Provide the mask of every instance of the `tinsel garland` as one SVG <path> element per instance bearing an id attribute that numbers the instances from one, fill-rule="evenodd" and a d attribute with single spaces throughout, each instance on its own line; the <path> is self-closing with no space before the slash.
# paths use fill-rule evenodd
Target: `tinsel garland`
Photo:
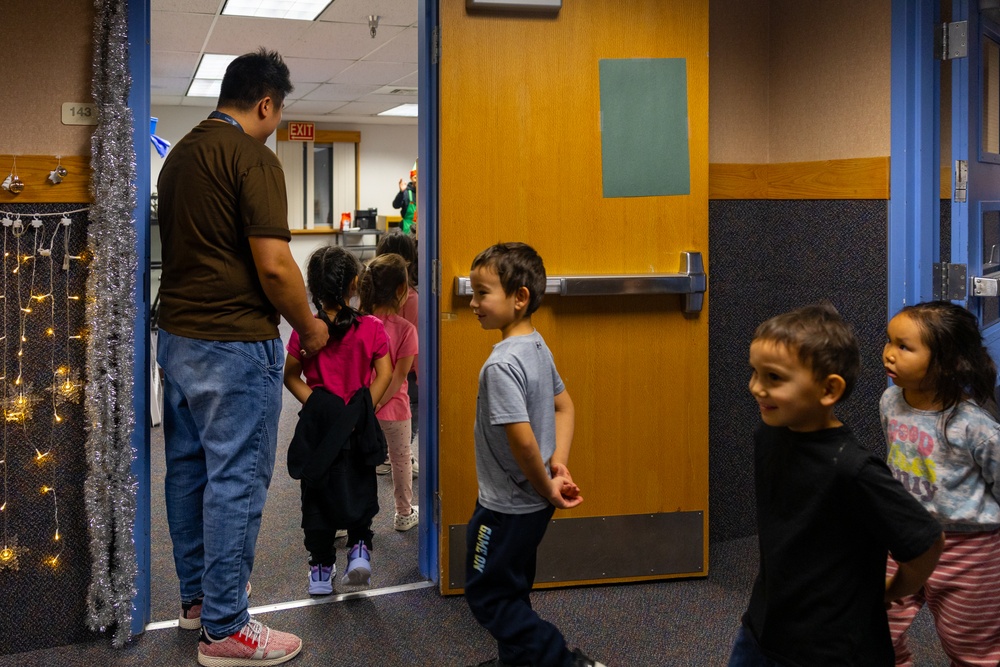
<path id="1" fill-rule="evenodd" d="M 136 162 L 133 140 L 133 115 L 127 104 L 131 82 L 128 64 L 127 2 L 123 0 L 95 0 L 93 75 L 93 97 L 99 111 L 98 125 L 92 137 L 92 198 L 88 239 L 93 256 L 87 284 L 87 317 L 88 339 L 86 362 L 87 382 L 85 406 L 88 427 L 86 445 L 88 468 L 84 497 L 89 526 L 92 564 L 87 604 L 87 623 L 92 630 L 113 631 L 113 645 L 121 648 L 131 636 L 131 612 L 138 568 L 133 538 L 137 485 L 131 470 L 133 455 L 131 440 L 134 424 L 133 393 L 136 249 L 136 234 L 134 225 Z"/>

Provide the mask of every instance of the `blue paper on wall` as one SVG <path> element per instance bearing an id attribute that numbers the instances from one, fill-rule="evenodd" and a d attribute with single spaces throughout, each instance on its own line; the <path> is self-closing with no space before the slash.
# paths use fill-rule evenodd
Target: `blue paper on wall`
<path id="1" fill-rule="evenodd" d="M 679 58 L 603 59 L 599 61 L 603 197 L 634 197 L 690 194 L 689 134 L 687 108 L 686 60 Z"/>

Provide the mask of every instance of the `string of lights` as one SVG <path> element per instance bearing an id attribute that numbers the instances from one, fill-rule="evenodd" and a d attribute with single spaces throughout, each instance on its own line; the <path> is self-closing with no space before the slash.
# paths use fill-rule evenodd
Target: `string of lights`
<path id="1" fill-rule="evenodd" d="M 57 489 L 59 454 L 57 450 L 64 422 L 59 406 L 67 402 L 80 403 L 84 386 L 71 365 L 70 341 L 86 339 L 83 332 L 71 330 L 72 310 L 79 310 L 80 296 L 73 293 L 74 279 L 71 260 L 86 260 L 86 255 L 70 255 L 71 215 L 88 209 L 58 213 L 30 213 L 26 225 L 20 214 L 0 211 L 0 232 L 3 236 L 2 281 L 0 336 L 0 399 L 3 407 L 2 436 L 3 495 L 0 504 L 2 519 L 0 539 L 0 571 L 21 568 L 28 553 L 37 552 L 42 564 L 57 568 L 65 551 L 59 518 L 59 495 Z M 32 502 L 30 498 L 11 496 L 11 470 L 26 470 L 19 462 L 13 469 L 11 456 L 17 457 L 23 449 L 31 450 L 39 472 L 47 481 L 36 488 L 42 497 L 51 498 L 51 543 L 27 546 L 10 529 L 11 517 L 16 516 L 21 504 Z M 51 395 L 52 419 L 40 419 L 34 408 L 44 400 L 33 391 L 32 379 L 46 378 L 46 389 Z M 17 345 L 12 347 L 9 326 L 14 307 L 17 315 Z M 16 377 L 10 383 L 11 360 L 9 353 L 16 349 Z M 11 447 L 11 429 L 15 429 L 22 448 Z M 51 234 L 47 233 L 45 219 L 59 217 L 52 226 Z M 60 300 L 56 298 L 58 281 L 64 284 Z M 61 257 L 55 241 L 62 234 Z M 39 285 L 40 280 L 48 272 L 47 286 Z M 57 340 L 57 332 L 65 334 L 65 342 Z M 48 355 L 41 351 L 48 338 Z"/>

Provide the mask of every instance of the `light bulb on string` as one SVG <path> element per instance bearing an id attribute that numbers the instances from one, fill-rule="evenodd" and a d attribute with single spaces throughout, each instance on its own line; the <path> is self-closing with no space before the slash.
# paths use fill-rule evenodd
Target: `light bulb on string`
<path id="1" fill-rule="evenodd" d="M 19 570 L 19 558 L 26 553 L 30 552 L 29 548 L 19 546 L 17 536 L 15 535 L 4 541 L 3 546 L 0 550 L 0 571 L 6 569 Z"/>
<path id="2" fill-rule="evenodd" d="M 35 487 L 42 497 L 51 494 L 53 505 L 52 548 L 43 551 L 37 563 L 56 568 L 60 565 L 64 542 L 58 515 L 58 446 L 67 434 L 51 426 L 30 423 L 44 395 L 30 386 L 40 378 L 48 356 L 49 381 L 34 387 L 50 391 L 52 424 L 68 423 L 70 415 L 61 405 L 66 402 L 80 402 L 85 388 L 79 373 L 74 370 L 71 340 L 85 341 L 90 337 L 85 327 L 78 330 L 72 304 L 85 300 L 84 296 L 70 293 L 74 274 L 63 274 L 66 285 L 55 283 L 55 273 L 61 263 L 67 272 L 75 268 L 72 259 L 84 265 L 93 259 L 86 249 L 71 255 L 69 239 L 73 222 L 69 214 L 29 213 L 23 221 L 0 210 L 0 231 L 3 235 L 3 289 L 0 296 L 3 325 L 0 329 L 0 388 L 0 408 L 3 412 L 0 457 L 3 491 L 0 503 L 0 570 L 17 567 L 29 550 L 19 545 L 15 536 L 8 534 L 7 515 L 19 518 L 20 504 L 18 497 L 7 496 L 8 444 L 20 440 L 32 448 L 36 464 L 52 474 L 52 479 Z M 23 437 L 8 437 L 9 424 L 18 424 L 23 430 Z M 7 338 L 16 316 L 18 321 L 17 340 Z M 39 344 L 45 342 L 52 353 L 38 350 Z M 55 214 L 56 224 L 42 222 Z M 48 286 L 43 283 L 46 269 L 49 273 Z M 61 262 L 56 248 L 65 249 Z M 16 359 L 16 370 L 8 367 Z"/>

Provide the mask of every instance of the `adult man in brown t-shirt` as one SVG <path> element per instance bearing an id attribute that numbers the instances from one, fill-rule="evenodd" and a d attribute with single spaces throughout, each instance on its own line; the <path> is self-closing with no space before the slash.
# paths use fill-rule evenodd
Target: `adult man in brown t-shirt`
<path id="1" fill-rule="evenodd" d="M 301 273 L 290 252 L 284 177 L 278 158 L 264 144 L 281 120 L 284 99 L 292 89 L 288 70 L 279 54 L 262 50 L 236 58 L 226 70 L 217 109 L 171 149 L 158 178 L 160 229 L 163 257 L 160 297 L 158 361 L 164 370 L 165 499 L 182 604 L 180 627 L 201 630 L 197 659 L 204 665 L 278 664 L 296 656 L 302 647 L 299 637 L 267 628 L 248 615 L 247 590 L 266 493 L 273 471 L 282 394 L 283 349 L 277 326 L 281 314 L 300 335 L 304 355 L 316 354 L 328 341 L 328 328 L 310 312 Z"/>

